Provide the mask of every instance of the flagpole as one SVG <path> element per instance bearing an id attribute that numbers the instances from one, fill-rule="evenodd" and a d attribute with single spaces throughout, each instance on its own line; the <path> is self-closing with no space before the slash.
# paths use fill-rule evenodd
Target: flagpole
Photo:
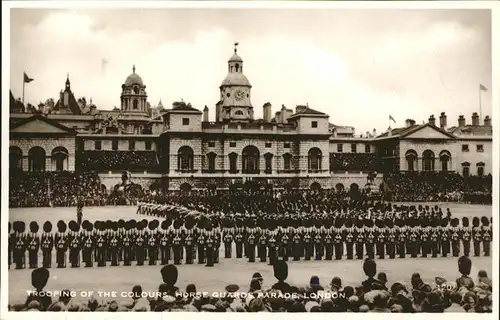
<path id="1" fill-rule="evenodd" d="M 479 124 L 481 124 L 482 116 L 482 110 L 481 95 L 481 87 L 479 87 L 479 114 L 480 118 L 479 120 Z"/>
<path id="2" fill-rule="evenodd" d="M 23 77 L 23 83 L 22 98 L 22 102 L 24 108 L 25 93 L 25 84 L 26 82 L 24 80 L 24 74 Z"/>

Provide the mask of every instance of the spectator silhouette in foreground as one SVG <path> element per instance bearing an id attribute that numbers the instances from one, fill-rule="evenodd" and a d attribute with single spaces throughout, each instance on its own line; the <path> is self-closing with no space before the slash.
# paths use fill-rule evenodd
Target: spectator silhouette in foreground
<path id="1" fill-rule="evenodd" d="M 52 303 L 51 297 L 47 296 L 43 290 L 47 283 L 50 275 L 50 273 L 47 269 L 43 268 L 38 268 L 33 270 L 31 276 L 31 281 L 32 285 L 36 290 L 28 295 L 25 305 L 27 308 L 32 301 L 36 301 L 39 303 L 39 307 L 41 311 L 46 311 Z"/>
<path id="2" fill-rule="evenodd" d="M 272 288 L 273 289 L 279 290 L 283 293 L 289 293 L 291 292 L 291 288 L 289 284 L 285 282 L 288 276 L 288 266 L 286 262 L 281 260 L 279 260 L 274 263 L 273 267 L 274 275 L 278 282 L 273 285 Z"/>

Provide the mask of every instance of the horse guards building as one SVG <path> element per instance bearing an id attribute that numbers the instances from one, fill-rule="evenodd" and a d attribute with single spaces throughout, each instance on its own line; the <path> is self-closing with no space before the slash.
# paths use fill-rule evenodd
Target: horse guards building
<path id="1" fill-rule="evenodd" d="M 382 173 L 416 171 L 448 171 L 466 175 L 484 175 L 492 172 L 492 125 L 490 116 L 481 120 L 477 113 L 472 114 L 470 122 L 462 115 L 453 126 L 449 126 L 446 114 L 442 112 L 437 120 L 432 114 L 424 125 L 408 119 L 403 127 L 390 129 L 378 135 L 375 130 L 357 136 L 353 127 L 333 125 L 329 120 L 329 115 L 311 108 L 307 105 L 299 105 L 292 109 L 282 106 L 276 110 L 269 102 L 263 105 L 263 119 L 255 119 L 251 96 L 252 86 L 243 72 L 243 62 L 236 49 L 228 62 L 228 74 L 220 85 L 220 99 L 214 108 L 200 110 L 185 102 L 174 102 L 171 108 L 164 109 L 161 102 L 152 109 L 147 101 L 146 85 L 134 67 L 122 86 L 120 109 L 102 110 L 82 99 L 77 100 L 72 90 L 69 75 L 57 102 L 29 108 L 10 94 L 10 144 L 9 153 L 10 167 L 25 171 L 97 171 L 103 185 L 109 189 L 121 183 L 124 170 L 130 173 L 130 181 L 145 188 L 155 185 L 168 190 L 184 190 L 210 188 L 250 187 L 347 189 L 368 188 L 375 190 L 382 184 Z M 215 112 L 215 122 L 209 121 L 209 112 Z"/>

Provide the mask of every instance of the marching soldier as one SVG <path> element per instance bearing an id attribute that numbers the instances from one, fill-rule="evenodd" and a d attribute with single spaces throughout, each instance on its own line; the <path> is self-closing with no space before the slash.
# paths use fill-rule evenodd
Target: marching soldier
<path id="1" fill-rule="evenodd" d="M 42 234 L 41 238 L 42 260 L 43 268 L 51 268 L 52 256 L 52 252 L 54 245 L 54 238 L 52 234 L 51 233 L 52 229 L 52 225 L 50 221 L 46 221 L 43 226 L 44 233 Z"/>
<path id="2" fill-rule="evenodd" d="M 478 217 L 474 217 L 473 219 L 473 223 L 472 234 L 473 242 L 474 256 L 478 257 L 479 255 L 480 257 L 480 246 L 481 242 L 483 239 L 481 230 L 480 226 L 480 222 Z"/>
<path id="3" fill-rule="evenodd" d="M 492 234 L 491 229 L 490 222 L 487 217 L 482 216 L 481 220 L 482 224 L 481 232 L 482 232 L 483 252 L 486 257 L 490 256 L 490 246 L 492 239 Z"/>
<path id="4" fill-rule="evenodd" d="M 451 250 L 450 249 L 451 246 L 450 241 L 450 230 L 448 226 L 448 221 L 447 219 L 443 219 L 441 224 L 440 237 L 441 235 L 440 240 L 442 253 L 442 257 L 447 257 Z"/>
<path id="5" fill-rule="evenodd" d="M 212 229 L 210 225 L 207 231 L 207 237 L 205 242 L 206 248 L 206 267 L 213 267 L 214 265 L 214 241 L 212 237 Z"/>
<path id="6" fill-rule="evenodd" d="M 27 243 L 27 240 L 25 232 L 25 223 L 22 221 L 14 221 L 13 228 L 15 233 L 14 238 L 15 243 L 13 253 L 13 259 L 17 269 L 25 269 L 25 255 Z"/>
<path id="7" fill-rule="evenodd" d="M 84 235 L 82 239 L 83 243 L 82 254 L 82 258 L 86 268 L 94 266 L 93 265 L 93 252 L 95 244 L 94 245 L 93 226 L 90 222 L 86 223 L 85 221 L 81 224 L 84 229 Z"/>
<path id="8" fill-rule="evenodd" d="M 364 257 L 364 251 L 365 237 L 364 222 L 362 219 L 358 219 L 356 223 L 355 233 L 356 245 L 355 244 L 356 249 L 356 253 L 357 259 L 363 259 Z"/>
<path id="9" fill-rule="evenodd" d="M 352 261 L 354 254 L 354 243 L 355 237 L 354 239 L 355 233 L 355 229 L 354 231 L 353 223 L 351 219 L 348 219 L 345 225 L 344 234 L 344 235 L 346 246 L 347 259 Z"/>
<path id="10" fill-rule="evenodd" d="M 80 255 L 81 245 L 79 231 L 80 225 L 73 221 L 69 221 L 69 227 L 70 231 L 68 235 L 69 254 L 69 258 L 72 268 L 80 267 Z"/>
<path id="11" fill-rule="evenodd" d="M 259 239 L 258 251 L 259 259 L 260 257 L 260 262 L 266 262 L 267 258 L 267 230 L 264 230 L 261 235 Z"/>
<path id="12" fill-rule="evenodd" d="M 462 223 L 461 234 L 460 236 L 462 240 L 462 243 L 464 251 L 464 256 L 469 256 L 470 254 L 470 247 L 471 243 L 472 231 L 469 225 L 469 220 L 466 216 L 462 218 Z"/>
<path id="13" fill-rule="evenodd" d="M 38 254 L 40 247 L 40 239 L 38 234 L 39 226 L 37 222 L 33 221 L 30 224 L 30 233 L 27 237 L 28 247 L 28 253 L 29 267 L 30 269 L 34 269 L 38 268 Z"/>
<path id="14" fill-rule="evenodd" d="M 452 253 L 453 257 L 457 257 L 459 256 L 460 248 L 460 235 L 459 222 L 458 218 L 454 218 L 451 220 L 451 224 L 450 233 Z"/>
<path id="15" fill-rule="evenodd" d="M 65 221 L 60 220 L 57 224 L 58 232 L 55 237 L 54 242 L 55 240 L 56 250 L 56 258 L 57 268 L 65 268 L 66 266 L 66 252 L 68 248 L 68 238 L 66 232 L 67 225 L 63 222 Z"/>
<path id="16" fill-rule="evenodd" d="M 225 258 L 228 259 L 232 257 L 232 249 L 233 237 L 233 233 L 231 228 L 225 228 L 223 235 L 223 239 L 225 248 Z"/>
<path id="17" fill-rule="evenodd" d="M 168 234 L 169 225 L 167 220 L 165 220 L 161 222 L 161 229 L 162 229 L 159 233 L 159 250 L 161 265 L 167 265 L 169 262 L 169 256 L 170 250 L 169 246 L 170 244 L 170 240 Z"/>

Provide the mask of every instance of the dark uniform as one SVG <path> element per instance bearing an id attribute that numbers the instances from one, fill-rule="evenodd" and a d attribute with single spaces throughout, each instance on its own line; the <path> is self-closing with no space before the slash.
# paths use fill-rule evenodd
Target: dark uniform
<path id="1" fill-rule="evenodd" d="M 450 235 L 450 229 L 448 225 L 448 221 L 447 219 L 443 219 L 441 224 L 440 233 L 440 240 L 442 253 L 442 257 L 447 257 L 451 250 Z"/>
<path id="2" fill-rule="evenodd" d="M 481 232 L 482 233 L 483 251 L 484 256 L 490 256 L 490 246 L 492 239 L 492 230 L 490 224 L 490 222 L 487 217 L 482 217 L 481 219 L 482 223 Z"/>
<path id="3" fill-rule="evenodd" d="M 267 230 L 264 230 L 259 239 L 258 251 L 258 255 L 260 259 L 260 262 L 266 262 L 267 258 Z"/>
<path id="4" fill-rule="evenodd" d="M 123 243 L 119 233 L 118 232 L 118 226 L 117 222 L 113 222 L 111 228 L 109 235 L 109 249 L 111 261 L 111 266 L 118 266 L 119 264 L 119 256 L 120 246 L 124 244 Z"/>
<path id="5" fill-rule="evenodd" d="M 84 223 L 83 221 L 82 226 L 84 229 L 82 237 L 82 259 L 85 267 L 93 267 L 93 257 L 94 259 L 93 251 L 95 250 L 94 233 L 94 226 L 90 222 Z"/>
<path id="6" fill-rule="evenodd" d="M 278 251 L 277 242 L 275 238 L 274 232 L 272 232 L 270 237 L 268 240 L 269 261 L 269 265 L 274 265 L 274 264 L 278 259 Z"/>
<path id="7" fill-rule="evenodd" d="M 80 267 L 80 261 L 81 241 L 79 231 L 80 225 L 74 221 L 70 221 L 69 224 L 68 242 L 69 250 L 69 260 L 72 268 Z"/>
<path id="8" fill-rule="evenodd" d="M 213 267 L 214 265 L 214 245 L 213 234 L 213 231 L 210 227 L 207 231 L 207 237 L 205 241 L 206 251 L 206 267 Z"/>
<path id="9" fill-rule="evenodd" d="M 387 219 L 386 224 L 388 226 L 387 237 L 386 248 L 389 259 L 395 259 L 396 251 L 396 235 L 396 229 L 394 228 L 394 224 L 392 220 L 388 220 Z"/>
<path id="10" fill-rule="evenodd" d="M 236 254 L 236 258 L 242 258 L 243 254 L 243 251 L 244 235 L 245 237 L 244 232 L 242 227 L 237 227 L 235 231 L 235 236 Z"/>
<path id="11" fill-rule="evenodd" d="M 148 245 L 148 251 L 149 265 L 156 265 L 156 264 L 158 257 L 158 235 L 157 228 L 159 224 L 158 220 L 153 220 L 149 222 L 148 228 L 149 228 L 147 241 Z"/>
<path id="12" fill-rule="evenodd" d="M 344 236 L 346 249 L 347 259 L 351 261 L 354 257 L 354 251 L 355 233 L 355 229 L 353 228 L 353 224 L 351 220 L 350 219 L 346 221 L 346 222 L 344 230 Z"/>
<path id="13" fill-rule="evenodd" d="M 248 235 L 247 240 L 247 255 L 250 263 L 251 262 L 255 262 L 255 256 L 256 238 L 255 234 L 252 230 Z"/>
<path id="14" fill-rule="evenodd" d="M 38 234 L 39 227 L 38 223 L 34 222 L 30 222 L 30 232 L 27 237 L 28 253 L 29 267 L 30 269 L 34 269 L 38 268 L 38 255 L 40 247 L 40 238 Z"/>
<path id="15" fill-rule="evenodd" d="M 233 229 L 231 228 L 225 228 L 223 235 L 223 240 L 225 248 L 225 258 L 228 259 L 232 257 L 232 253 L 233 233 Z"/>
<path id="16" fill-rule="evenodd" d="M 478 216 L 473 218 L 473 223 L 472 234 L 473 242 L 474 256 L 480 256 L 481 242 L 483 239 L 481 229 L 479 225 L 480 224 Z"/>
<path id="17" fill-rule="evenodd" d="M 410 228 L 409 229 L 408 244 L 407 248 L 410 252 L 409 251 L 411 258 L 416 258 L 418 254 L 418 250 L 419 236 L 418 226 L 416 226 L 413 221 L 412 224 Z"/>
<path id="18" fill-rule="evenodd" d="M 458 257 L 460 253 L 460 236 L 459 219 L 454 217 L 451 221 L 450 233 L 451 243 L 452 253 L 453 257 Z"/>
<path id="19" fill-rule="evenodd" d="M 69 243 L 68 242 L 68 238 L 66 233 L 67 225 L 61 220 L 57 222 L 58 232 L 55 236 L 55 240 L 54 238 L 56 249 L 56 258 L 57 268 L 65 268 L 66 266 L 66 251 L 67 253 Z"/>
<path id="20" fill-rule="evenodd" d="M 378 221 L 378 225 L 376 231 L 377 238 L 376 239 L 376 250 L 377 254 L 380 259 L 385 259 L 385 251 L 387 236 L 385 226 L 385 224 L 383 220 L 376 220 Z"/>
<path id="21" fill-rule="evenodd" d="M 77 209 L 77 221 L 78 225 L 80 225 L 82 224 L 83 210 L 83 205 L 84 207 L 83 201 L 79 200 L 78 202 Z"/>
<path id="22" fill-rule="evenodd" d="M 464 256 L 469 256 L 470 254 L 470 248 L 472 235 L 472 231 L 469 225 L 469 220 L 467 217 L 463 217 L 465 218 L 462 218 L 462 225 L 460 235 L 462 242 L 464 252 Z"/>
<path id="23" fill-rule="evenodd" d="M 106 261 L 107 239 L 104 230 L 105 224 L 104 226 L 104 222 L 101 222 L 97 223 L 96 221 L 96 228 L 95 241 L 96 249 L 95 251 L 96 255 L 95 259 L 97 263 L 98 267 L 102 267 L 106 266 Z"/>
<path id="24" fill-rule="evenodd" d="M 40 242 L 42 253 L 42 262 L 43 268 L 51 268 L 52 256 L 52 252 L 54 245 L 54 238 L 51 232 L 52 230 L 52 226 L 51 222 L 47 221 L 46 221 L 43 226 L 44 233 L 42 234 L 41 239 L 41 244 Z"/>
<path id="25" fill-rule="evenodd" d="M 165 220 L 161 222 L 161 231 L 159 231 L 159 247 L 160 261 L 161 265 L 166 265 L 169 263 L 170 243 L 170 239 L 168 235 L 169 223 Z"/>
<path id="26" fill-rule="evenodd" d="M 17 269 L 24 269 L 26 266 L 25 261 L 26 257 L 25 256 L 27 245 L 27 237 L 25 233 L 25 223 L 22 221 L 16 221 L 13 226 L 14 232 L 15 230 L 14 240 L 13 259 Z"/>
<path id="27" fill-rule="evenodd" d="M 280 241 L 281 247 L 280 245 L 280 250 L 279 250 L 282 255 L 283 259 L 283 261 L 288 261 L 289 255 L 289 247 L 292 242 L 292 239 L 290 239 L 290 235 L 288 231 L 289 230 L 284 229 Z"/>
<path id="28" fill-rule="evenodd" d="M 356 244 L 355 246 L 357 259 L 363 259 L 364 257 L 365 234 L 364 225 L 364 221 L 360 219 L 356 222 L 355 234 Z"/>
<path id="29" fill-rule="evenodd" d="M 186 234 L 184 239 L 184 243 L 186 255 L 185 263 L 188 264 L 193 264 L 193 254 L 195 242 L 193 235 L 194 230 L 190 228 L 186 230 Z"/>
<path id="30" fill-rule="evenodd" d="M 344 238 L 343 231 L 338 220 L 336 223 L 333 233 L 334 250 L 335 260 L 341 260 L 343 255 L 344 243 Z"/>
<path id="31" fill-rule="evenodd" d="M 334 249 L 334 240 L 335 228 L 331 227 L 326 231 L 325 237 L 324 235 L 325 251 L 325 258 L 326 260 L 331 261 L 333 257 Z M 341 229 L 340 232 L 342 232 Z"/>
<path id="32" fill-rule="evenodd" d="M 397 242 L 399 258 L 405 258 L 406 256 L 406 252 L 407 234 L 408 232 L 403 220 L 399 220 L 397 230 Z"/>
<path id="33" fill-rule="evenodd" d="M 306 229 L 303 237 L 304 251 L 304 259 L 307 261 L 311 260 L 311 257 L 313 253 L 313 240 L 310 231 L 307 229 Z"/>

